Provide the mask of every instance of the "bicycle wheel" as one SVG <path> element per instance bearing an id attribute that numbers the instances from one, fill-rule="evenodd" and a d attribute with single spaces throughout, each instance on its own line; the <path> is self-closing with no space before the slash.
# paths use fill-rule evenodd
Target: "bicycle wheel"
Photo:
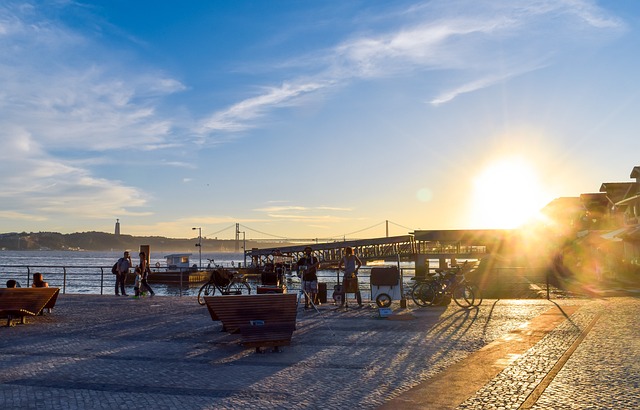
<path id="1" fill-rule="evenodd" d="M 423 307 L 427 307 L 432 305 L 435 297 L 435 291 L 432 283 L 418 283 L 412 290 L 412 299 L 417 306 Z"/>
<path id="2" fill-rule="evenodd" d="M 244 282 L 235 282 L 230 285 L 227 292 L 226 293 L 230 295 L 236 295 L 247 294 L 247 295 L 251 293 L 251 289 L 248 283 L 243 281 Z"/>
<path id="3" fill-rule="evenodd" d="M 477 285 L 473 283 L 469 283 L 469 287 L 470 285 L 472 289 L 473 290 L 475 299 L 473 305 L 477 307 L 481 305 L 483 301 L 482 293 Z"/>
<path id="4" fill-rule="evenodd" d="M 433 292 L 433 298 L 431 304 L 437 306 L 444 305 L 448 305 L 450 302 L 450 297 L 446 297 L 445 291 L 442 283 L 435 281 L 430 287 L 430 291 Z"/>
<path id="5" fill-rule="evenodd" d="M 421 307 L 425 307 L 426 305 L 422 298 L 421 297 L 420 288 L 423 284 L 419 282 L 417 282 L 412 286 L 410 294 L 413 301 L 417 306 Z"/>
<path id="6" fill-rule="evenodd" d="M 200 305 L 204 305 L 205 303 L 204 297 L 207 296 L 213 296 L 215 292 L 215 287 L 214 285 L 210 283 L 205 283 L 200 289 L 198 293 L 197 300 Z"/>
<path id="7" fill-rule="evenodd" d="M 463 308 L 469 308 L 473 306 L 475 298 L 473 288 L 469 284 L 463 283 L 454 287 L 452 291 L 452 296 L 454 300 L 457 305 Z"/>

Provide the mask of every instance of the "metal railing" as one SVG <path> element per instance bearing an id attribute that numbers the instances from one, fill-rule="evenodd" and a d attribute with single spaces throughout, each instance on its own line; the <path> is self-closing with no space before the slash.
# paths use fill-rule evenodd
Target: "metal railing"
<path id="1" fill-rule="evenodd" d="M 31 286 L 33 273 L 41 273 L 50 287 L 59 287 L 62 294 L 114 294 L 115 286 L 115 277 L 111 272 L 111 266 L 77 266 L 33 265 L 0 265 L 0 287 L 4 286 L 7 280 L 12 279 L 17 280 L 23 288 Z M 493 285 L 485 288 L 486 296 L 490 298 L 523 298 L 550 297 L 550 292 L 556 290 L 554 286 L 549 284 L 548 278 L 543 275 L 534 275 L 529 268 L 498 268 L 491 271 L 490 278 Z M 158 295 L 187 296 L 195 296 L 204 282 L 189 282 L 188 277 L 189 269 L 184 269 L 177 281 L 169 283 L 154 281 L 153 272 L 167 270 L 162 268 L 154 268 L 148 280 Z M 341 283 L 343 273 L 333 269 L 321 269 L 318 273 L 319 282 L 325 283 L 330 297 L 334 285 Z M 378 266 L 364 266 L 360 269 L 359 285 L 364 297 L 370 290 L 370 270 Z M 415 272 L 413 267 L 400 267 L 403 289 L 403 293 L 407 295 L 413 283 Z M 299 291 L 300 285 L 297 277 L 293 271 L 287 282 L 288 291 L 295 292 Z M 253 293 L 260 284 L 260 274 L 249 275 L 248 281 Z M 134 276 L 132 272 L 128 276 L 128 289 L 132 286 Z"/>

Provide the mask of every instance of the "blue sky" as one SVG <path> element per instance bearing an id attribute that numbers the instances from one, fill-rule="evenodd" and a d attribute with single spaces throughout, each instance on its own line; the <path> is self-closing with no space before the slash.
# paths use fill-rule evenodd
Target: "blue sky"
<path id="1" fill-rule="evenodd" d="M 5 1 L 0 4 L 0 223 L 0 231 L 112 232 L 117 217 L 125 234 L 194 237 L 193 227 L 201 227 L 203 236 L 233 238 L 235 223 L 240 223 L 247 237 L 336 238 L 385 236 L 385 220 L 392 236 L 418 229 L 509 228 L 520 224 L 555 197 L 598 191 L 601 182 L 626 182 L 633 166 L 640 165 L 639 3 L 632 1 L 320 1 Z"/>

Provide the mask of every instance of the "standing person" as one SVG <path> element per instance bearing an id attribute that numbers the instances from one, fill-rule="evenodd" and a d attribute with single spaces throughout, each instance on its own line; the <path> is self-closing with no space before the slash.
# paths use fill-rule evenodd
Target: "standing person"
<path id="1" fill-rule="evenodd" d="M 316 299 L 318 288 L 317 270 L 319 266 L 319 262 L 318 258 L 312 255 L 313 251 L 311 247 L 306 247 L 304 250 L 305 256 L 298 260 L 297 264 L 299 272 L 302 272 L 302 286 L 305 296 L 305 309 L 309 308 L 310 297 L 312 304 Z"/>
<path id="2" fill-rule="evenodd" d="M 140 262 L 139 266 L 142 277 L 140 285 L 140 291 L 142 292 L 146 289 L 150 293 L 150 297 L 153 297 L 155 294 L 151 287 L 149 286 L 148 281 L 148 274 L 150 273 L 150 269 L 148 263 L 145 252 L 139 252 Z"/>
<path id="3" fill-rule="evenodd" d="M 345 295 L 341 303 L 341 308 L 346 303 L 346 293 L 353 287 L 353 283 L 348 287 L 348 282 L 354 282 L 356 291 L 354 292 L 359 306 L 362 307 L 362 297 L 359 288 L 357 274 L 358 276 L 358 271 L 362 264 L 361 260 L 355 255 L 352 247 L 345 247 L 345 255 L 341 260 L 339 264 L 338 270 L 341 270 L 344 265 L 343 287 Z"/>
<path id="4" fill-rule="evenodd" d="M 48 283 L 44 281 L 42 273 L 37 272 L 33 274 L 33 278 L 32 287 L 34 288 L 45 287 L 49 287 Z"/>
<path id="5" fill-rule="evenodd" d="M 119 296 L 121 291 L 122 296 L 127 296 L 125 289 L 125 283 L 127 275 L 132 265 L 132 263 L 129 251 L 124 251 L 123 257 L 119 259 L 116 265 L 116 269 L 117 271 L 116 275 L 115 290 L 115 295 Z"/>

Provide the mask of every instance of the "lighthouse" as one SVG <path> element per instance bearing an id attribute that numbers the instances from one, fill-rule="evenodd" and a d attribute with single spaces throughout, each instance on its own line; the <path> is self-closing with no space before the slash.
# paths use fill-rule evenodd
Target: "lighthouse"
<path id="1" fill-rule="evenodd" d="M 116 219 L 115 228 L 115 233 L 114 233 L 116 237 L 119 237 L 120 233 L 120 226 L 119 219 Z"/>

